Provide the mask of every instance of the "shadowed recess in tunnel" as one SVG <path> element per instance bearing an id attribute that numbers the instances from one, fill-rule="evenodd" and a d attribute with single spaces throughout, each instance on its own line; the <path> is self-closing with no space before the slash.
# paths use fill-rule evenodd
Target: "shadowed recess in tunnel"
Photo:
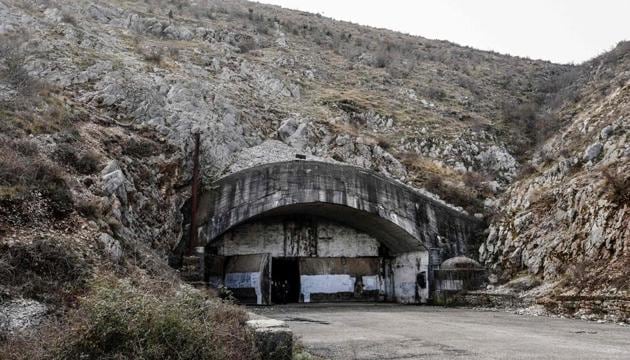
<path id="1" fill-rule="evenodd" d="M 421 250 L 426 249 L 422 242 L 394 223 L 377 215 L 346 206 L 319 202 L 312 203 L 304 203 L 278 207 L 251 217 L 230 226 L 224 230 L 221 234 L 217 234 L 212 240 L 218 239 L 221 235 L 242 224 L 258 221 L 267 218 L 291 216 L 313 216 L 329 220 L 345 226 L 353 228 L 372 236 L 381 242 L 388 250 L 392 254 Z M 211 241 L 206 245 L 213 245 Z"/>

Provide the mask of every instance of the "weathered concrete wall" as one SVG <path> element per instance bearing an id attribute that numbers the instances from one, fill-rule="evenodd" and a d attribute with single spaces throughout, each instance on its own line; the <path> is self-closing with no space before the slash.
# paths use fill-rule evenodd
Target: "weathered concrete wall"
<path id="1" fill-rule="evenodd" d="M 309 216 L 305 217 L 273 218 L 243 224 L 233 228 L 221 236 L 210 245 L 218 255 L 227 256 L 268 253 L 275 257 L 309 257 L 313 256 L 326 257 L 355 257 L 378 256 L 379 241 L 373 237 L 352 228 L 321 218 Z M 202 231 L 201 238 L 208 239 Z"/>
<path id="2" fill-rule="evenodd" d="M 429 293 L 428 281 L 427 277 L 428 273 L 428 252 L 421 251 L 419 252 L 412 252 L 399 255 L 394 259 L 392 263 L 394 295 L 396 301 L 402 303 L 425 303 L 428 301 Z M 425 285 L 423 289 L 421 285 L 422 279 L 418 278 L 423 276 Z"/>
<path id="3" fill-rule="evenodd" d="M 276 257 L 299 257 L 304 259 L 373 257 L 379 259 L 381 266 L 378 272 L 361 274 L 324 271 L 313 273 L 301 273 L 302 298 L 313 300 L 315 295 L 324 300 L 329 295 L 345 294 L 354 299 L 372 291 L 380 298 L 406 303 L 426 302 L 429 296 L 429 283 L 433 267 L 429 263 L 429 251 L 445 258 L 474 252 L 481 223 L 476 219 L 399 182 L 358 167 L 328 163 L 300 160 L 267 164 L 243 170 L 220 179 L 202 194 L 197 211 L 200 239 L 210 254 L 218 256 L 235 256 L 266 253 Z"/>
<path id="4" fill-rule="evenodd" d="M 293 334 L 291 330 L 284 321 L 269 318 L 249 312 L 249 319 L 246 324 L 249 328 L 253 330 L 255 338 L 256 346 L 260 354 L 260 360 L 289 360 L 293 359 Z"/>
<path id="5" fill-rule="evenodd" d="M 269 283 L 268 284 L 270 258 L 268 254 L 260 254 L 256 255 L 247 255 L 229 258 L 226 264 L 225 271 L 224 285 L 241 301 L 245 303 L 265 304 L 268 299 Z"/>
<path id="6" fill-rule="evenodd" d="M 386 293 L 384 278 L 381 268 L 383 259 L 378 259 L 380 242 L 373 237 L 357 230 L 319 217 L 307 216 L 303 217 L 280 217 L 266 218 L 242 224 L 228 231 L 212 243 L 210 250 L 218 255 L 227 257 L 251 254 L 269 254 L 273 257 L 305 257 L 301 262 L 300 277 L 301 301 L 306 302 L 350 300 L 376 300 L 395 299 L 393 291 Z M 226 285 L 229 280 L 232 287 L 237 286 L 254 288 L 250 283 L 250 279 L 259 280 L 259 273 L 237 273 L 226 277 Z"/>
<path id="7" fill-rule="evenodd" d="M 383 259 L 374 257 L 346 258 L 335 257 L 325 258 L 312 258 L 300 258 L 300 280 L 301 298 L 303 302 L 350 300 L 385 300 L 385 292 L 381 270 Z"/>
<path id="8" fill-rule="evenodd" d="M 274 215 L 309 214 L 329 218 L 366 233 L 384 243 L 392 254 L 438 247 L 443 248 L 447 253 L 446 257 L 472 252 L 476 247 L 473 243 L 480 224 L 477 220 L 400 183 L 373 172 L 358 167 L 311 161 L 291 161 L 261 165 L 223 177 L 201 196 L 198 212 L 198 223 L 204 227 L 205 238 L 210 243 L 232 228 L 250 219 Z"/>

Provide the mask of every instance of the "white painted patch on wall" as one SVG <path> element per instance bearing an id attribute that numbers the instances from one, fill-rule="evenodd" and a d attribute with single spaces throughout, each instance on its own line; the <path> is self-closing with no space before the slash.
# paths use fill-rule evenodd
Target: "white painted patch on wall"
<path id="1" fill-rule="evenodd" d="M 377 290 L 382 291 L 380 278 L 377 274 L 372 276 L 362 276 L 363 289 L 364 291 L 368 291 Z"/>
<path id="2" fill-rule="evenodd" d="M 262 294 L 260 276 L 260 272 L 242 272 L 240 273 L 227 273 L 225 276 L 225 286 L 228 288 L 253 288 L 255 291 L 257 299 L 257 304 L 262 304 Z"/>
<path id="3" fill-rule="evenodd" d="M 354 292 L 355 282 L 355 278 L 345 274 L 338 274 L 334 275 L 300 275 L 301 293 L 303 297 L 303 301 L 306 303 L 310 302 L 310 293 L 324 293 L 328 294 L 344 292 Z"/>
<path id="4" fill-rule="evenodd" d="M 397 302 L 404 303 L 414 303 L 418 302 L 423 303 L 427 301 L 428 297 L 428 285 L 423 289 L 419 288 L 417 281 L 418 275 L 424 272 L 426 284 L 426 275 L 428 272 L 428 252 L 422 251 L 399 254 L 394 260 L 392 265 L 394 284 L 394 295 Z M 420 297 L 416 299 L 416 293 Z"/>

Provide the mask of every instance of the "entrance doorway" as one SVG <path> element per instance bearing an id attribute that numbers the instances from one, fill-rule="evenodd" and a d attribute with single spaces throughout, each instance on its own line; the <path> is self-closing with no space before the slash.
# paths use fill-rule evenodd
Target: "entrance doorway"
<path id="1" fill-rule="evenodd" d="M 299 302 L 300 288 L 300 284 L 299 263 L 298 258 L 284 258 L 272 258 L 272 303 L 279 304 L 294 303 Z"/>

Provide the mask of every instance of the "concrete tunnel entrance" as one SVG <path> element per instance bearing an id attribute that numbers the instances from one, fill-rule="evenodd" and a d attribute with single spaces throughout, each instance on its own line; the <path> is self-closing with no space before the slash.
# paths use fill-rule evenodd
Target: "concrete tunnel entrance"
<path id="1" fill-rule="evenodd" d="M 399 238 L 395 253 L 374 232 L 367 232 L 334 219 L 341 213 L 349 209 L 335 209 L 339 206 L 318 204 L 318 206 L 293 206 L 254 218 L 232 228 L 206 245 L 207 279 L 216 286 L 229 290 L 240 302 L 248 304 L 271 304 L 351 301 L 393 301 L 418 303 L 426 302 L 428 295 L 426 274 L 428 270 L 428 251 L 414 247 L 418 242 L 411 242 L 404 246 Z M 376 221 L 364 213 L 359 222 L 373 225 Z M 199 237 L 205 238 L 203 230 Z"/>
<path id="2" fill-rule="evenodd" d="M 271 279 L 272 283 L 271 294 L 271 303 L 278 304 L 297 303 L 300 299 L 300 281 L 299 262 L 298 258 L 288 257 L 276 257 L 272 259 L 272 270 Z"/>
<path id="3" fill-rule="evenodd" d="M 429 197 L 408 186 L 371 171 L 353 166 L 312 161 L 289 161 L 261 165 L 236 172 L 218 180 L 202 193 L 197 209 L 196 230 L 189 229 L 190 217 L 184 220 L 184 234 L 174 254 L 184 254 L 190 231 L 196 231 L 203 260 L 203 280 L 211 286 L 227 289 L 242 303 L 263 304 L 295 302 L 366 301 L 388 301 L 404 303 L 427 303 L 433 283 L 433 271 L 441 259 L 467 253 L 468 244 L 474 237 L 479 224 L 477 220 Z"/>

